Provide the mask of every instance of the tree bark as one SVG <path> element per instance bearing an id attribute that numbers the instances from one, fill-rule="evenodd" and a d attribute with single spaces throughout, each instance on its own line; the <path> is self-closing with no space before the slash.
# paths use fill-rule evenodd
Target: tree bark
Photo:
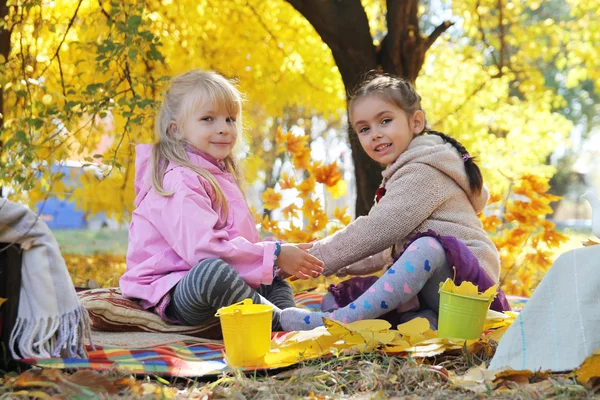
<path id="1" fill-rule="evenodd" d="M 345 86 L 347 99 L 357 84 L 361 82 L 365 73 L 372 70 L 377 70 L 397 75 L 414 83 L 424 62 L 426 52 L 440 35 L 452 25 L 448 21 L 439 26 L 428 36 L 422 35 L 419 30 L 418 7 L 418 0 L 387 0 L 387 10 L 386 21 L 388 31 L 378 50 L 374 45 L 365 11 L 360 0 L 286 0 L 304 16 L 331 50 Z M 356 209 L 356 216 L 367 215 L 374 202 L 374 194 L 382 179 L 381 174 L 383 167 L 368 157 L 362 148 L 355 133 L 349 127 L 349 140 L 353 158 L 357 188 Z"/>
<path id="2" fill-rule="evenodd" d="M 0 31 L 0 53 L 4 58 L 4 62 L 6 63 L 9 57 L 10 49 L 10 42 L 11 32 L 7 30 L 5 24 Z M 5 111 L 4 108 L 4 100 L 3 85 L 0 85 L 0 161 L 2 156 L 4 139 L 2 136 Z M 7 4 L 7 0 L 0 0 L 0 19 L 3 21 L 8 14 L 9 8 Z M 0 186 L 0 198 L 3 197 L 3 186 Z"/>

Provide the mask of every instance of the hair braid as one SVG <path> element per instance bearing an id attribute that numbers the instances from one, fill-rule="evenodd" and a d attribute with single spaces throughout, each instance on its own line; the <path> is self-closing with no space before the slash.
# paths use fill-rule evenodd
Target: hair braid
<path id="1" fill-rule="evenodd" d="M 451 144 L 458 151 L 461 156 L 469 155 L 468 159 L 463 159 L 466 172 L 468 177 L 470 189 L 474 192 L 479 193 L 481 192 L 483 184 L 483 178 L 480 170 L 475 161 L 475 157 L 470 156 L 465 147 L 456 139 L 443 133 L 436 131 L 427 129 L 423 132 L 439 136 L 446 142 Z"/>

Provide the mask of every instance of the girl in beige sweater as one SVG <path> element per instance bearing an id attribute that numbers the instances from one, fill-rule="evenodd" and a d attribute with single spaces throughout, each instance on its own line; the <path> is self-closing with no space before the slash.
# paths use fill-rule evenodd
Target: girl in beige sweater
<path id="1" fill-rule="evenodd" d="M 379 75 L 368 80 L 359 87 L 349 104 L 350 121 L 366 153 L 376 161 L 388 167 L 382 172 L 383 180 L 376 196 L 376 203 L 367 216 L 360 216 L 344 229 L 314 244 L 310 252 L 325 263 L 324 275 L 347 273 L 355 275 L 368 274 L 394 264 L 357 298 L 349 299 L 350 303 L 331 312 L 323 313 L 291 308 L 282 311 L 281 324 L 284 330 L 306 330 L 322 325 L 322 317 L 348 322 L 363 319 L 377 318 L 393 310 L 404 312 L 410 310 L 428 318 L 433 328 L 436 328 L 439 303 L 438 284 L 453 275 L 455 266 L 457 283 L 467 280 L 476 284 L 483 291 L 499 281 L 500 264 L 497 250 L 486 234 L 477 215 L 484 209 L 490 194 L 483 184 L 481 173 L 473 158 L 459 142 L 441 133 L 427 129 L 425 115 L 421 108 L 420 97 L 411 84 L 397 77 Z M 504 295 L 500 292 L 491 308 L 501 311 L 509 309 Z"/>

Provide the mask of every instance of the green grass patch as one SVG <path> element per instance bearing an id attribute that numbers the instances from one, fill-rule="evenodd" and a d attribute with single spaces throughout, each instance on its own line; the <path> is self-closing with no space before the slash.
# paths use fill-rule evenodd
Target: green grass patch
<path id="1" fill-rule="evenodd" d="M 54 230 L 52 231 L 58 242 L 62 253 L 65 254 L 89 255 L 100 254 L 111 254 L 117 256 L 121 255 L 123 256 L 127 254 L 128 230 L 114 230 L 102 229 L 97 231 L 85 230 Z"/>

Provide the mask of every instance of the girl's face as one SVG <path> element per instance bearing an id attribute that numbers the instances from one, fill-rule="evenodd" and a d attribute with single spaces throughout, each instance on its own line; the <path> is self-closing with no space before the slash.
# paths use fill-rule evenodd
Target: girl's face
<path id="1" fill-rule="evenodd" d="M 223 106 L 218 107 L 210 101 L 203 102 L 178 125 L 180 133 L 185 140 L 199 150 L 207 153 L 218 160 L 223 160 L 230 154 L 236 142 L 238 136 L 236 121 L 236 115 L 233 115 Z"/>
<path id="2" fill-rule="evenodd" d="M 356 101 L 351 117 L 351 122 L 358 135 L 361 145 L 370 157 L 381 164 L 391 164 L 405 151 L 414 137 L 423 131 L 425 121 L 423 111 L 416 111 L 412 116 L 408 116 L 406 112 L 394 104 L 387 101 L 376 95 L 370 95 Z"/>

